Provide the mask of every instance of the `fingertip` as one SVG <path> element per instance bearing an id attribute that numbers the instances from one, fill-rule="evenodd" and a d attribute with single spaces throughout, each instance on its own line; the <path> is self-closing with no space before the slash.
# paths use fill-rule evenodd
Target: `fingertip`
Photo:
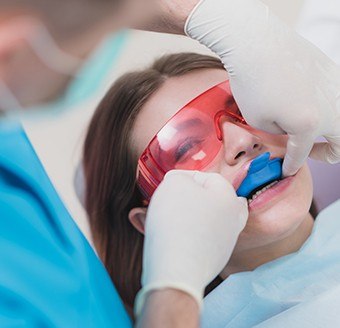
<path id="1" fill-rule="evenodd" d="M 241 202 L 242 206 L 247 208 L 248 206 L 248 200 L 244 197 L 238 197 L 239 201 Z"/>
<path id="2" fill-rule="evenodd" d="M 285 156 L 282 168 L 283 172 L 283 176 L 286 177 L 291 176 L 297 173 L 297 172 L 303 165 L 310 153 L 312 149 L 314 142 L 313 135 L 309 134 L 303 135 L 290 135 L 287 144 L 287 152 Z"/>
<path id="3" fill-rule="evenodd" d="M 283 177 L 287 177 L 292 176 L 296 174 L 298 170 L 302 165 L 301 163 L 301 166 L 295 161 L 291 158 L 290 157 L 288 153 L 287 153 L 284 159 L 282 166 L 282 173 Z"/>
<path id="4" fill-rule="evenodd" d="M 225 192 L 225 191 L 235 193 L 235 191 L 230 182 L 220 174 L 216 173 L 206 173 L 206 177 L 204 182 L 203 187 L 207 189 L 215 189 Z"/>
<path id="5" fill-rule="evenodd" d="M 192 177 L 199 171 L 187 170 L 173 170 L 169 171 L 165 174 L 164 179 L 175 176 L 179 176 L 183 175 Z"/>
<path id="6" fill-rule="evenodd" d="M 282 177 L 285 178 L 295 175 L 297 171 L 296 170 L 292 170 L 289 166 L 287 167 L 283 165 L 282 172 Z"/>
<path id="7" fill-rule="evenodd" d="M 196 171 L 194 175 L 193 176 L 194 181 L 200 185 L 204 187 L 208 187 L 208 181 L 212 179 L 213 173 L 208 173 L 204 172 Z"/>
<path id="8" fill-rule="evenodd" d="M 239 200 L 241 203 L 240 219 L 241 219 L 244 225 L 245 225 L 249 217 L 248 202 L 246 198 L 240 197 L 239 196 Z"/>
<path id="9" fill-rule="evenodd" d="M 238 197 L 239 200 L 241 204 L 242 210 L 242 211 L 248 215 L 248 201 L 247 199 L 242 197 Z"/>

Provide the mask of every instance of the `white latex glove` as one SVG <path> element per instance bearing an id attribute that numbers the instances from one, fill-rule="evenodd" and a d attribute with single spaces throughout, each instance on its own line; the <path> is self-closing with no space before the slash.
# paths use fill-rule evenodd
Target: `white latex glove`
<path id="1" fill-rule="evenodd" d="M 220 273 L 228 261 L 238 238 L 239 234 L 243 229 L 248 218 L 248 210 L 246 198 L 238 198 L 231 184 L 220 175 L 215 173 L 204 173 L 196 171 L 170 171 L 153 195 L 148 210 L 146 219 L 144 249 L 142 283 L 143 288 L 138 294 L 135 307 L 136 315 L 140 313 L 147 293 L 151 290 L 169 288 L 179 289 L 191 295 L 201 304 L 205 287 Z"/>
<path id="2" fill-rule="evenodd" d="M 203 0 L 194 9 L 188 18 L 185 28 L 186 34 L 208 47 L 221 58 L 229 74 L 232 91 L 241 111 L 249 124 L 272 133 L 287 133 L 289 137 L 283 168 L 284 175 L 291 175 L 296 173 L 312 150 L 311 157 L 331 163 L 340 162 L 340 69 L 316 47 L 304 39 L 278 19 L 263 3 L 257 0 Z M 324 136 L 329 142 L 312 146 L 317 136 Z"/>

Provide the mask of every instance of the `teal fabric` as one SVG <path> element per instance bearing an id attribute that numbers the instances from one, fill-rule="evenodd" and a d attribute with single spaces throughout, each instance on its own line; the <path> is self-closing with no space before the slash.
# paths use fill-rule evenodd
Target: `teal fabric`
<path id="1" fill-rule="evenodd" d="M 64 95 L 64 100 L 69 106 L 79 102 L 94 94 L 99 89 L 103 86 L 103 77 L 106 77 L 115 64 L 127 40 L 128 34 L 127 30 L 106 38 L 98 49 L 93 53 L 91 57 L 82 68 L 77 79 L 76 77 Z"/>
<path id="2" fill-rule="evenodd" d="M 340 302 L 340 199 L 320 213 L 316 219 L 311 235 L 298 252 L 280 258 L 274 261 L 265 264 L 250 272 L 244 272 L 231 275 L 205 298 L 202 319 L 202 327 L 246 327 L 294 327 L 340 327 L 340 313 L 338 309 Z M 316 311 L 323 313 L 316 318 Z M 314 316 L 315 322 L 311 320 Z"/>
<path id="3" fill-rule="evenodd" d="M 131 322 L 113 285 L 105 269 L 72 219 L 58 196 L 20 125 L 13 123 L 0 124 L 0 323 L 0 327 L 117 327 L 122 328 L 131 327 Z"/>

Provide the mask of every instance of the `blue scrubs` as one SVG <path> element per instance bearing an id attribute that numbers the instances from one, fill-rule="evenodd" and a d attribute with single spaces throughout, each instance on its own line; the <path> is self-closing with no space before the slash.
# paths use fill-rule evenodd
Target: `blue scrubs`
<path id="1" fill-rule="evenodd" d="M 296 327 L 300 328 L 309 327 L 340 327 L 340 313 L 339 308 L 340 298 L 340 199 L 320 213 L 317 217 L 311 234 L 300 250 L 296 252 L 265 264 L 252 271 L 232 274 L 205 298 L 202 320 L 202 327 L 227 328 L 242 327 L 246 328 L 253 327 Z"/>
<path id="2" fill-rule="evenodd" d="M 105 269 L 72 219 L 58 196 L 20 125 L 15 123 L 0 123 L 0 327 L 117 327 L 122 328 L 131 327 L 131 323 Z"/>

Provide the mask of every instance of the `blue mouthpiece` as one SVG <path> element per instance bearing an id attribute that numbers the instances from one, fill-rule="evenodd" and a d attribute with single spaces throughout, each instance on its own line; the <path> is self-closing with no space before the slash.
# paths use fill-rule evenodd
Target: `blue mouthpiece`
<path id="1" fill-rule="evenodd" d="M 248 170 L 248 174 L 236 192 L 238 196 L 243 197 L 249 197 L 254 190 L 271 182 L 280 179 L 282 175 L 282 159 L 278 158 L 270 159 L 270 154 L 271 153 L 267 152 L 262 154 L 257 157 L 252 161 Z"/>

